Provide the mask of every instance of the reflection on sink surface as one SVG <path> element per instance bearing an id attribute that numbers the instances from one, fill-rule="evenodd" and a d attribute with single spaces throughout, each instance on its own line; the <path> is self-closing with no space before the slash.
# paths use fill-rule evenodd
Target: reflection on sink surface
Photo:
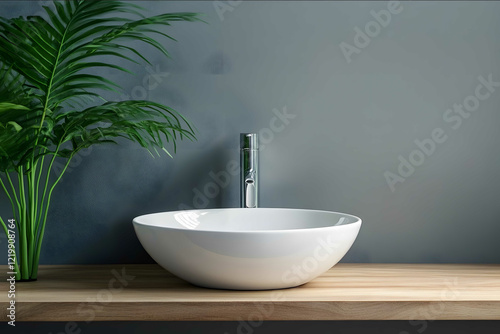
<path id="1" fill-rule="evenodd" d="M 329 269 L 341 259 L 353 244 L 361 225 L 361 218 L 346 214 L 314 210 L 263 208 L 237 209 L 217 209 L 163 212 L 136 217 L 133 222 L 136 233 L 142 245 L 157 263 L 175 275 L 195 285 L 212 288 L 246 290 L 261 290 L 293 287 L 308 282 Z"/>

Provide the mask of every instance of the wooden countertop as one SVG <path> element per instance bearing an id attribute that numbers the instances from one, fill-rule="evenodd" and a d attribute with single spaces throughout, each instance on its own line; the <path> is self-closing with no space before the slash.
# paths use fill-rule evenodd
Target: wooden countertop
<path id="1" fill-rule="evenodd" d="M 83 266 L 65 265 L 40 267 L 39 280 L 35 282 L 21 282 L 16 284 L 16 321 L 129 321 L 212 320 L 235 321 L 286 320 L 500 320 L 500 265 L 434 264 L 339 264 L 311 282 L 296 288 L 264 291 L 233 291 L 198 288 L 177 278 L 157 265 L 101 265 Z M 9 300 L 7 295 L 6 266 L 0 266 L 0 309 L 5 320 Z"/>

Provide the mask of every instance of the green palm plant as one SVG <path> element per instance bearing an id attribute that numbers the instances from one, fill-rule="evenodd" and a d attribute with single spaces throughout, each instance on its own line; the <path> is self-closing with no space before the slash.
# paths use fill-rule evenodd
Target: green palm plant
<path id="1" fill-rule="evenodd" d="M 17 280 L 33 280 L 37 278 L 39 258 L 53 190 L 61 179 L 71 160 L 79 151 L 95 144 L 114 143 L 117 138 L 124 138 L 139 144 L 155 156 L 162 150 L 171 155 L 165 146 L 170 144 L 175 152 L 177 139 L 194 139 L 194 131 L 185 118 L 169 107 L 152 101 L 134 100 L 116 102 L 103 100 L 98 93 L 103 90 L 119 92 L 119 85 L 95 71 L 104 68 L 128 73 L 132 73 L 116 63 L 127 61 L 133 63 L 150 63 L 141 53 L 126 43 L 130 41 L 142 41 L 168 56 L 167 49 L 151 35 L 174 39 L 160 30 L 176 21 L 200 21 L 196 13 L 170 13 L 148 17 L 142 16 L 140 7 L 131 3 L 118 1 L 74 0 L 70 1 L 54 1 L 54 7 L 44 7 L 48 17 L 32 16 L 8 19 L 0 17 L 0 185 L 11 204 L 17 238 L 14 268 Z M 56 179 L 49 178 L 56 159 L 65 159 L 64 167 Z M 0 216 L 0 222 L 5 232 L 9 235 L 8 222 Z"/>

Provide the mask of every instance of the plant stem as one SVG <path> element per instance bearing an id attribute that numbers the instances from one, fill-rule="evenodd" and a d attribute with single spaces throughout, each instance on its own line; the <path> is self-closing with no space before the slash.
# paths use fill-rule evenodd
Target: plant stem
<path id="1" fill-rule="evenodd" d="M 42 207 L 40 206 L 39 205 L 39 199 L 40 191 L 39 193 L 40 182 L 42 175 L 45 159 L 45 155 L 43 155 L 41 159 L 39 172 L 38 175 L 36 179 L 36 192 L 35 205 L 37 210 Z M 36 211 L 35 214 L 35 231 L 38 231 L 38 221 L 37 216 L 38 211 Z M 44 148 L 43 153 L 47 152 Z M 43 203 L 40 204 L 43 205 Z"/>
<path id="2" fill-rule="evenodd" d="M 42 199 L 40 203 L 40 209 L 36 225 L 36 231 L 39 231 L 40 224 L 43 216 L 43 210 L 49 181 L 50 175 L 50 173 L 52 169 L 53 164 L 57 156 L 61 143 L 59 142 L 53 154 L 53 156 L 49 164 L 46 174 L 45 182 L 43 192 Z M 41 176 L 39 176 L 39 178 L 38 183 L 40 180 Z"/>
<path id="3" fill-rule="evenodd" d="M 48 196 L 43 219 L 40 223 L 41 223 L 41 228 L 40 233 L 38 237 L 36 250 L 35 259 L 33 266 L 33 270 L 30 277 L 37 277 L 40 252 L 44 234 L 47 217 L 51 199 L 52 192 L 61 179 L 69 165 L 74 154 L 74 152 L 68 159 L 64 167 L 59 176 L 53 184 L 50 189 Z M 55 157 L 55 155 L 51 162 L 50 167 L 47 172 L 47 179 L 50 174 L 53 161 Z"/>
<path id="4" fill-rule="evenodd" d="M 26 167 L 26 189 L 24 183 L 24 177 L 22 178 L 25 198 L 25 210 L 26 238 L 27 244 L 26 248 L 27 252 L 26 257 L 26 261 L 28 265 L 28 275 L 31 271 L 32 264 L 30 260 L 31 259 L 30 254 L 32 240 L 31 239 L 32 230 L 31 223 L 31 205 L 32 207 L 31 198 L 31 193 L 30 189 L 31 179 L 31 175 L 30 171 L 32 167 L 29 162 Z"/>
<path id="5" fill-rule="evenodd" d="M 29 263 L 29 271 L 31 274 L 32 270 L 34 253 L 35 237 L 36 232 L 35 229 L 36 209 L 37 211 L 35 196 L 36 198 L 35 189 L 35 181 L 37 169 L 37 163 L 32 161 L 27 177 L 28 177 L 28 183 L 29 205 L 29 251 L 28 255 Z"/>
<path id="6" fill-rule="evenodd" d="M 22 211 L 20 217 L 20 225 L 24 228 L 20 231 L 21 249 L 20 259 L 21 263 L 21 279 L 28 279 L 29 275 L 28 266 L 28 256 L 27 223 L 26 200 L 24 181 L 24 170 L 21 166 L 18 174 L 19 192 L 19 196 L 21 200 L 21 207 Z"/>
<path id="7" fill-rule="evenodd" d="M 12 190 L 13 196 L 15 200 L 16 205 L 17 203 L 18 213 L 19 217 L 20 217 L 22 212 L 21 207 L 15 188 L 8 172 L 5 173 L 6 175 Z M 18 222 L 19 226 L 17 227 L 20 228 L 21 226 L 21 224 L 22 223 Z M 18 172 L 17 170 L 16 172 Z"/>
<path id="8" fill-rule="evenodd" d="M 38 174 L 36 178 L 36 184 L 34 184 L 35 203 L 34 208 L 34 213 L 32 223 L 33 225 L 32 244 L 31 246 L 32 248 L 30 260 L 33 264 L 35 260 L 35 252 L 37 240 L 39 232 L 39 225 L 37 217 L 38 217 L 38 209 L 41 214 L 41 207 L 39 207 L 39 203 L 40 191 L 39 193 L 40 182 L 44 166 L 45 155 L 43 155 L 41 159 Z M 47 149 L 43 149 L 43 153 L 45 153 Z"/>

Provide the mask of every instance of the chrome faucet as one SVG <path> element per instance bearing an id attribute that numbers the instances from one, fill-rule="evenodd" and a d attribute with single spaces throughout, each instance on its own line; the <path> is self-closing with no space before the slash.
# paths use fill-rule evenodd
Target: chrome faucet
<path id="1" fill-rule="evenodd" d="M 254 133 L 242 133 L 240 136 L 240 187 L 241 191 L 240 196 L 240 208 L 258 208 L 258 179 L 259 175 L 258 158 L 258 135 Z"/>

